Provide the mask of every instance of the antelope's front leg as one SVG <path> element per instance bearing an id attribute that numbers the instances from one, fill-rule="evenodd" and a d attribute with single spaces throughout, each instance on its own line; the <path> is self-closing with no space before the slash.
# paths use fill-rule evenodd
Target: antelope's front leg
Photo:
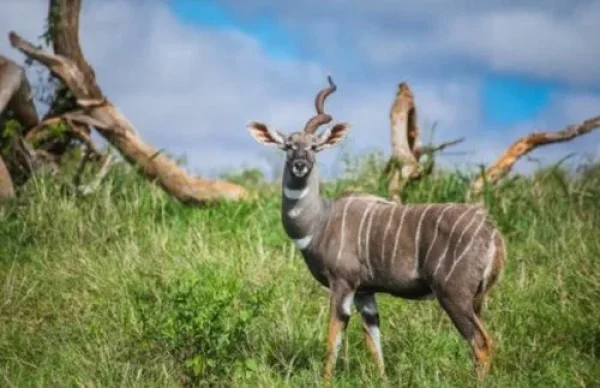
<path id="1" fill-rule="evenodd" d="M 363 328 L 368 349 L 376 362 L 382 377 L 385 373 L 385 368 L 383 356 L 380 339 L 379 314 L 374 294 L 356 294 L 354 300 L 355 305 L 361 316 Z"/>
<path id="2" fill-rule="evenodd" d="M 342 338 L 344 334 L 350 317 L 352 304 L 354 296 L 354 291 L 346 284 L 337 284 L 333 283 L 331 287 L 330 306 L 330 316 L 327 343 L 327 357 L 324 375 L 325 380 L 331 380 L 338 356 L 342 343 Z"/>

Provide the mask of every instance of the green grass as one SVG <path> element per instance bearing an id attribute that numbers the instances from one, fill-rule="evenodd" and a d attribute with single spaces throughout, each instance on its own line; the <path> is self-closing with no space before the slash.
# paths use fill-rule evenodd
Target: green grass
<path id="1" fill-rule="evenodd" d="M 17 202 L 0 211 L 0 386 L 35 387 L 64 386 L 142 386 L 221 385 L 241 387 L 317 386 L 321 384 L 328 308 L 328 292 L 313 280 L 295 247 L 286 239 L 280 222 L 278 186 L 246 182 L 261 192 L 262 202 L 228 203 L 200 210 L 182 206 L 123 168 L 112 173 L 99 192 L 88 198 L 75 198 L 51 180 L 30 181 Z M 503 279 L 488 301 L 484 318 L 496 345 L 493 370 L 486 381 L 490 387 L 583 387 L 600 385 L 600 179 L 567 179 L 562 172 L 548 169 L 529 179 L 515 178 L 485 197 L 494 219 L 507 238 L 508 260 Z M 474 385 L 469 349 L 435 301 L 412 302 L 380 295 L 383 341 L 389 387 L 465 387 Z M 384 385 L 366 350 L 357 316 L 352 317 L 348 332 L 348 350 L 342 350 L 334 382 L 343 387 Z M 455 173 L 439 173 L 407 188 L 406 202 L 462 201 L 471 177 Z M 382 167 L 378 158 L 366 158 L 345 176 L 323 188 L 326 196 L 333 196 L 352 186 L 377 194 L 386 193 L 376 171 Z M 249 179 L 256 174 L 245 174 L 238 179 Z"/>

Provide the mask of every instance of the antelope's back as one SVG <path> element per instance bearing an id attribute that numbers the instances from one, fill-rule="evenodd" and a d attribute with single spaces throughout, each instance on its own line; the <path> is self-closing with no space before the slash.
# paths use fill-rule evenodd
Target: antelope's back
<path id="1" fill-rule="evenodd" d="M 363 281 L 379 287 L 386 287 L 399 282 L 405 282 L 408 287 L 416 281 L 424 280 L 428 283 L 442 285 L 467 278 L 480 281 L 493 258 L 501 237 L 484 208 L 478 205 L 456 203 L 438 204 L 398 204 L 373 195 L 349 193 L 334 201 L 331 216 L 325 232 L 327 256 L 337 265 L 349 265 L 346 260 L 357 259 Z"/>

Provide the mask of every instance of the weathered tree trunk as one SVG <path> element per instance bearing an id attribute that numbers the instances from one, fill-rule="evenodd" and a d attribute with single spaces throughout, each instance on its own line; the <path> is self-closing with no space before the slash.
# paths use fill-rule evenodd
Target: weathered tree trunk
<path id="1" fill-rule="evenodd" d="M 0 55 L 0 115 L 6 110 L 10 110 L 12 114 L 21 124 L 26 129 L 37 125 L 39 121 L 37 112 L 33 103 L 32 92 L 30 85 L 23 68 L 8 58 Z"/>
<path id="2" fill-rule="evenodd" d="M 409 179 L 420 174 L 421 170 L 420 166 L 414 152 L 418 139 L 419 133 L 417 123 L 416 108 L 413 94 L 406 82 L 401 82 L 398 86 L 398 90 L 390 111 L 390 122 L 392 153 L 385 172 L 388 177 L 388 194 L 390 198 L 396 201 L 400 201 L 399 193 Z"/>
<path id="3" fill-rule="evenodd" d="M 228 182 L 208 180 L 191 176 L 174 162 L 141 139 L 132 124 L 119 112 L 118 108 L 105 98 L 96 82 L 94 71 L 84 58 L 79 42 L 78 33 L 78 17 L 82 0 L 52 0 L 49 5 L 55 8 L 50 11 L 60 19 L 52 24 L 55 46 L 59 46 L 64 55 L 53 55 L 35 47 L 12 31 L 9 36 L 12 45 L 30 58 L 38 61 L 44 65 L 67 86 L 76 99 L 82 110 L 66 113 L 62 116 L 76 123 L 92 126 L 118 150 L 127 161 L 136 166 L 145 177 L 156 182 L 168 193 L 184 203 L 198 205 L 225 199 L 239 199 L 247 197 L 247 191 L 241 186 Z"/>
<path id="4" fill-rule="evenodd" d="M 600 116 L 589 119 L 577 124 L 571 125 L 562 130 L 553 132 L 542 132 L 532 133 L 514 142 L 502 155 L 498 160 L 473 182 L 469 196 L 475 199 L 479 197 L 486 183 L 493 186 L 497 183 L 510 172 L 514 164 L 522 157 L 538 147 L 543 145 L 569 141 L 576 137 L 590 132 L 600 126 Z"/>
<path id="5" fill-rule="evenodd" d="M 463 141 L 463 138 L 441 144 L 437 146 L 419 146 L 419 129 L 417 123 L 417 112 L 413 93 L 406 82 L 401 82 L 398 86 L 398 90 L 390 111 L 390 119 L 392 154 L 384 172 L 388 179 L 388 195 L 392 200 L 400 201 L 399 194 L 407 183 L 430 173 L 434 167 L 433 158 L 435 153 Z M 420 160 L 423 155 L 428 155 L 431 159 L 427 168 L 420 164 Z"/>
<path id="6" fill-rule="evenodd" d="M 8 170 L 6 167 L 4 161 L 0 155 L 0 203 L 5 202 L 10 199 L 14 198 L 15 194 L 12 180 Z"/>
<path id="7" fill-rule="evenodd" d="M 37 125 L 39 121 L 36 109 L 32 99 L 32 90 L 23 68 L 8 58 L 0 55 L 0 148 L 4 153 L 3 167 L 11 177 L 12 185 L 25 183 L 35 167 L 39 165 L 38 155 L 23 143 L 22 138 L 29 128 Z M 14 120 L 20 124 L 13 127 L 14 131 L 5 131 L 10 120 Z"/>

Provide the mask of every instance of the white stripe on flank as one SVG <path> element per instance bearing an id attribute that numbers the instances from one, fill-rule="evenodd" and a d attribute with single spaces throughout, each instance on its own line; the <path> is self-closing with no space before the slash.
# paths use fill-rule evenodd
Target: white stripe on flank
<path id="1" fill-rule="evenodd" d="M 362 216 L 361 219 L 359 226 L 357 239 L 358 245 L 358 252 L 359 260 L 361 257 L 361 237 L 363 224 L 367 215 L 372 207 L 377 203 L 376 201 L 372 201 L 366 206 Z"/>
<path id="2" fill-rule="evenodd" d="M 365 258 L 365 262 L 368 270 L 371 277 L 373 276 L 372 269 L 370 262 L 369 255 L 370 257 L 370 232 L 374 215 L 377 214 L 377 209 L 374 209 L 370 214 L 366 233 L 365 244 L 366 253 Z"/>
<path id="3" fill-rule="evenodd" d="M 304 237 L 299 239 L 292 239 L 294 244 L 301 250 L 302 250 L 306 249 L 311 242 L 313 237 L 312 235 L 308 235 Z"/>
<path id="4" fill-rule="evenodd" d="M 477 234 L 481 228 L 486 222 L 486 218 L 484 216 L 482 220 L 482 221 L 476 230 L 473 234 L 471 239 L 469 243 L 460 256 L 457 260 L 455 260 L 452 266 L 445 279 L 445 282 L 447 282 L 458 263 L 459 263 L 469 250 L 474 241 L 476 240 Z"/>
<path id="5" fill-rule="evenodd" d="M 292 189 L 284 186 L 283 191 L 284 195 L 286 198 L 296 200 L 304 198 L 309 192 L 309 187 L 305 187 L 304 189 Z"/>
<path id="6" fill-rule="evenodd" d="M 354 197 L 350 197 L 346 202 L 343 209 L 342 216 L 342 220 L 340 234 L 340 243 L 337 255 L 335 264 L 337 265 L 337 263 L 341 257 L 343 250 L 345 240 L 344 239 L 345 225 L 345 221 L 348 207 L 352 203 L 355 198 Z"/>
<path id="7" fill-rule="evenodd" d="M 495 257 L 497 248 L 496 249 L 495 238 L 498 230 L 494 230 L 490 237 L 490 245 L 488 248 L 487 262 L 484 270 L 483 277 L 483 282 L 482 287 L 484 291 L 486 289 L 489 277 L 490 277 L 493 266 L 493 262 Z"/>
<path id="8" fill-rule="evenodd" d="M 414 246 L 414 264 L 413 275 L 417 275 L 419 264 L 418 266 L 419 254 L 419 249 L 421 230 L 422 223 L 426 214 L 431 208 L 434 204 L 430 204 L 425 207 L 425 208 L 422 213 L 418 223 L 417 225 L 417 229 L 415 237 Z"/>
<path id="9" fill-rule="evenodd" d="M 456 257 L 456 254 L 460 245 L 465 234 L 469 229 L 471 225 L 477 218 L 477 216 L 481 214 L 480 210 L 477 210 L 473 215 L 472 219 L 462 231 L 455 245 L 455 248 L 453 254 L 453 259 L 457 258 Z"/>
<path id="10" fill-rule="evenodd" d="M 385 245 L 387 235 L 391 226 L 392 220 L 397 208 L 399 207 L 395 205 L 394 203 L 394 207 L 390 214 L 384 233 L 382 240 L 381 257 L 381 261 L 385 261 Z"/>
<path id="11" fill-rule="evenodd" d="M 443 217 L 444 213 L 455 206 L 454 204 L 445 207 L 440 213 L 436 221 L 435 227 L 434 236 L 426 254 L 424 260 L 423 267 L 425 267 L 427 263 L 429 255 L 432 250 L 437 238 L 439 231 L 439 226 Z"/>
<path id="12" fill-rule="evenodd" d="M 400 234 L 402 230 L 404 220 L 406 213 L 408 213 L 409 212 L 411 208 L 409 207 L 403 207 L 403 210 L 399 226 L 396 232 L 394 245 L 392 250 L 392 254 L 390 257 L 390 266 L 392 263 L 392 261 L 395 257 L 398 241 Z"/>
<path id="13" fill-rule="evenodd" d="M 447 241 L 446 246 L 443 252 L 440 256 L 438 260 L 438 262 L 433 275 L 434 277 L 441 266 L 441 264 L 447 253 L 452 237 L 453 234 L 456 227 L 460 222 L 464 216 L 468 214 L 470 210 L 474 209 L 472 208 L 467 208 L 458 218 L 455 222 L 447 238 Z"/>

